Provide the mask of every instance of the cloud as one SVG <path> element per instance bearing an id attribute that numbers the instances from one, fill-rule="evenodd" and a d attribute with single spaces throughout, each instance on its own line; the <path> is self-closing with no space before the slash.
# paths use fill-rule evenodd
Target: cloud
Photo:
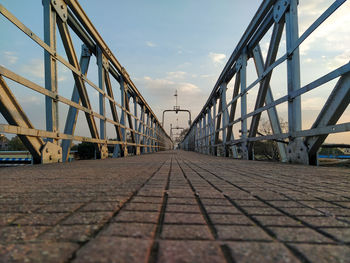
<path id="1" fill-rule="evenodd" d="M 9 51 L 4 51 L 3 54 L 4 58 L 7 62 L 8 63 L 11 65 L 15 64 L 18 60 L 18 57 L 15 52 Z"/>
<path id="2" fill-rule="evenodd" d="M 321 97 L 310 97 L 312 98 L 308 98 L 302 99 L 302 110 L 316 110 L 320 111 L 325 103 L 326 99 L 327 98 Z"/>
<path id="3" fill-rule="evenodd" d="M 210 52 L 208 56 L 209 56 L 209 57 L 213 62 L 215 65 L 222 64 L 224 61 L 226 57 L 226 55 L 225 54 L 217 53 Z"/>
<path id="4" fill-rule="evenodd" d="M 176 71 L 174 72 L 167 72 L 167 77 L 165 78 L 170 79 L 184 79 L 186 77 L 187 73 L 183 71 Z"/>
<path id="5" fill-rule="evenodd" d="M 42 59 L 32 59 L 28 63 L 21 66 L 20 71 L 24 74 L 28 76 L 32 77 L 41 81 L 43 81 L 45 77 L 44 62 Z M 58 70 L 57 77 L 57 81 L 60 82 L 66 81 L 68 79 L 68 75 L 71 74 L 69 69 L 61 63 L 57 63 L 57 72 Z"/>
<path id="6" fill-rule="evenodd" d="M 33 59 L 28 62 L 30 63 L 21 66 L 20 71 L 29 75 L 35 78 L 43 80 L 45 75 L 44 72 L 44 61 L 41 59 Z"/>
<path id="7" fill-rule="evenodd" d="M 154 43 L 150 41 L 146 41 L 146 45 L 149 47 L 155 47 L 158 46 Z"/>

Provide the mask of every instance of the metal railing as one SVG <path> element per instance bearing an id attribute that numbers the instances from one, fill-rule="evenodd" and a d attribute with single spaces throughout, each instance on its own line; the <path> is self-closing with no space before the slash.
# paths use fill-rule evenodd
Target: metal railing
<path id="1" fill-rule="evenodd" d="M 0 111 L 9 124 L 0 124 L 0 132 L 17 134 L 33 156 L 34 163 L 60 162 L 67 160 L 73 140 L 94 143 L 99 157 L 108 158 L 108 145 L 113 145 L 113 157 L 128 156 L 128 148 L 132 147 L 133 154 L 137 154 L 158 151 L 172 148 L 172 142 L 155 115 L 128 75 L 97 31 L 79 4 L 76 0 L 43 0 L 44 20 L 44 41 L 40 38 L 2 5 L 0 5 L 0 13 L 44 50 L 45 88 L 0 65 Z M 7 79 L 11 80 L 44 96 L 45 96 L 46 130 L 36 130 L 7 83 Z M 63 64 L 72 73 L 75 85 L 72 89 L 72 98 L 68 99 L 60 95 L 57 83 L 57 63 Z M 82 111 L 85 115 L 91 137 L 86 137 L 74 135 L 79 111 Z M 96 84 L 87 77 L 87 73 L 92 55 L 96 57 L 98 68 L 98 84 Z M 58 107 L 60 103 L 67 105 L 69 109 L 63 133 L 59 131 L 59 118 Z M 99 112 L 93 111 L 87 90 L 87 84 L 99 93 Z M 71 35 L 71 30 L 82 43 L 80 62 L 78 59 Z M 120 104 L 113 92 L 111 77 L 119 83 L 120 89 Z M 115 128 L 116 138 L 108 139 L 106 126 L 108 122 Z M 57 41 L 60 37 L 65 51 L 65 56 L 59 55 L 57 51 Z M 110 106 L 111 118 L 107 117 L 106 110 L 106 100 Z M 99 128 L 96 123 L 95 118 L 99 120 Z M 133 112 L 131 108 L 131 98 L 133 102 Z M 60 35 L 56 35 L 56 26 Z"/>
<path id="2" fill-rule="evenodd" d="M 270 140 L 277 141 L 280 160 L 286 162 L 309 164 L 317 164 L 317 152 L 329 134 L 350 131 L 350 122 L 336 124 L 350 103 L 350 62 L 301 87 L 300 74 L 301 73 L 299 47 L 310 35 L 340 7 L 344 4 L 347 0 L 335 0 L 305 31 L 299 38 L 298 17 L 298 0 L 265 0 L 260 6 L 220 75 L 207 101 L 199 114 L 194 121 L 184 139 L 180 144 L 180 148 L 208 154 L 218 155 L 220 150 L 224 156 L 231 156 L 235 158 L 254 159 L 254 142 Z M 337 78 L 339 78 L 334 88 L 310 129 L 302 129 L 302 117 L 301 96 Z M 275 100 L 270 87 L 273 70 L 279 66 L 286 61 L 287 69 L 286 77 L 287 83 L 286 88 L 287 94 Z M 288 131 L 282 131 L 276 106 L 287 103 L 288 113 Z M 259 136 L 258 128 L 262 112 L 267 112 L 271 128 L 272 134 Z M 253 60 L 258 78 L 247 86 L 247 65 L 249 58 Z M 247 113 L 247 94 L 259 86 L 255 100 L 255 108 Z M 271 33 L 268 51 L 264 61 L 260 45 L 263 37 L 267 36 Z M 283 42 L 281 41 L 285 26 L 286 52 L 277 59 L 278 51 Z M 232 98 L 228 103 L 226 97 L 227 86 L 235 77 Z M 240 128 L 238 138 L 234 138 L 234 128 Z M 240 105 L 240 116 L 236 116 L 238 101 Z"/>

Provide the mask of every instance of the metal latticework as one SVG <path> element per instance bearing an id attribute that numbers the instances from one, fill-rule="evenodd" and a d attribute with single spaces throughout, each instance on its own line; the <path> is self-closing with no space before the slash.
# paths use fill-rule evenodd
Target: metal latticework
<path id="1" fill-rule="evenodd" d="M 172 142 L 155 115 L 130 78 L 127 72 L 121 65 L 108 47 L 76 0 L 43 0 L 44 20 L 44 40 L 35 34 L 1 4 L 0 13 L 24 33 L 40 47 L 44 50 L 44 60 L 45 82 L 43 87 L 0 65 L 0 111 L 9 124 L 0 124 L 0 132 L 17 134 L 33 156 L 34 163 L 58 162 L 68 160 L 72 140 L 77 141 L 91 142 L 95 144 L 97 155 L 101 158 L 108 158 L 108 146 L 113 146 L 113 157 L 126 156 L 131 153 L 138 154 L 158 151 L 172 148 Z M 7 80 L 13 81 L 40 94 L 45 96 L 46 130 L 35 129 L 26 113 L 10 89 Z M 68 99 L 60 95 L 58 88 L 57 63 L 63 64 L 72 73 L 75 85 L 72 89 L 72 98 Z M 91 137 L 86 137 L 74 135 L 79 111 L 85 114 L 87 124 Z M 96 84 L 87 77 L 87 73 L 92 55 L 96 57 L 98 70 L 98 84 Z M 65 122 L 64 132 L 59 132 L 59 119 L 58 104 L 64 104 L 70 107 Z M 87 90 L 87 86 L 92 87 L 99 95 L 99 112 L 93 111 Z M 78 59 L 77 52 L 73 44 L 73 38 L 80 39 L 82 45 L 80 59 Z M 118 103 L 112 87 L 112 79 L 116 80 L 120 89 L 120 98 Z M 107 137 L 107 124 L 112 125 L 116 133 L 116 138 Z M 57 54 L 57 42 L 61 38 L 66 55 Z M 106 115 L 106 102 L 110 107 L 111 118 Z"/>
<path id="2" fill-rule="evenodd" d="M 299 36 L 298 0 L 265 0 L 260 6 L 220 75 L 207 101 L 180 145 L 182 149 L 195 151 L 207 154 L 230 156 L 235 158 L 254 159 L 254 142 L 268 140 L 277 142 L 280 160 L 286 162 L 310 164 L 317 164 L 317 152 L 329 134 L 350 131 L 350 123 L 337 123 L 349 104 L 350 100 L 350 64 L 348 63 L 330 72 L 302 87 L 300 77 L 301 72 L 299 48 L 308 37 L 340 7 L 347 1 L 339 0 L 335 1 Z M 336 84 L 310 129 L 302 129 L 302 115 L 301 96 L 333 80 L 337 80 Z M 286 95 L 274 100 L 270 85 L 274 70 L 285 62 L 286 65 Z M 288 119 L 288 130 L 281 129 L 277 106 L 287 103 Z M 262 135 L 258 133 L 259 123 L 263 112 L 267 113 L 272 133 Z M 247 86 L 247 64 L 251 58 L 254 63 L 258 78 Z M 260 45 L 262 38 L 271 35 L 268 49 L 264 60 Z M 256 93 L 255 106 L 252 110 L 248 112 L 247 101 L 248 92 L 254 93 L 254 88 Z M 227 86 L 234 78 L 234 86 L 231 100 L 226 100 Z M 283 55 L 277 58 L 278 50 L 285 43 L 285 51 Z M 234 137 L 234 127 L 238 129 L 239 135 Z M 240 104 L 240 116 L 236 115 Z M 285 41 L 281 40 L 285 32 Z"/>

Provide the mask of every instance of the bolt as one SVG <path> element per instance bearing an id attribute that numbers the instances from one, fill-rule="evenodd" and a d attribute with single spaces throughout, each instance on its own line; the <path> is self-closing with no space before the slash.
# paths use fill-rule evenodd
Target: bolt
<path id="1" fill-rule="evenodd" d="M 61 9 L 64 9 L 64 5 L 61 5 Z"/>
<path id="2" fill-rule="evenodd" d="M 58 154 L 61 154 L 61 152 L 62 151 L 58 150 Z"/>
<path id="3" fill-rule="evenodd" d="M 56 1 L 53 1 L 54 5 L 58 4 L 56 2 Z"/>
<path id="4" fill-rule="evenodd" d="M 49 151 L 48 147 L 47 149 L 46 147 L 46 153 L 50 152 Z"/>

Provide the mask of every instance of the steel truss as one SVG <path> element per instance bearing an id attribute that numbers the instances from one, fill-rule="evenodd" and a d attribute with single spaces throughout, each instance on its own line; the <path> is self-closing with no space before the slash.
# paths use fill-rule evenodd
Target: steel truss
<path id="1" fill-rule="evenodd" d="M 218 155 L 218 149 L 222 149 L 222 155 L 246 159 L 254 159 L 254 153 L 253 146 L 255 141 L 270 140 L 278 141 L 278 148 L 281 161 L 286 162 L 309 164 L 317 165 L 317 152 L 328 135 L 334 133 L 350 131 L 350 123 L 337 124 L 337 122 L 349 104 L 350 100 L 350 63 L 346 64 L 303 87 L 300 82 L 300 64 L 299 47 L 313 32 L 317 28 L 341 6 L 347 0 L 336 0 L 299 38 L 298 25 L 298 0 L 265 0 L 259 8 L 228 61 L 218 79 L 207 101 L 199 114 L 193 122 L 184 139 L 180 144 L 180 148 L 208 154 Z M 313 90 L 338 77 L 338 81 L 311 128 L 306 130 L 302 130 L 301 109 L 301 95 Z M 273 70 L 283 62 L 287 63 L 287 95 L 274 100 L 270 86 L 270 82 Z M 261 115 L 263 111 L 267 111 L 273 135 L 258 136 L 258 128 Z M 282 132 L 276 106 L 288 102 L 288 132 Z M 247 87 L 247 63 L 250 58 L 254 61 L 258 78 Z M 247 92 L 258 86 L 259 87 L 253 111 L 247 113 Z M 271 28 L 272 30 L 271 38 L 265 61 L 263 58 L 259 43 Z M 277 54 L 285 27 L 287 53 L 277 59 Z M 227 85 L 234 78 L 234 85 L 232 98 L 227 104 L 226 97 Z M 233 129 L 234 124 L 240 125 L 240 138 L 234 138 Z M 235 116 L 238 100 L 241 106 L 239 117 Z M 248 119 L 250 126 L 248 130 Z"/>
<path id="2" fill-rule="evenodd" d="M 0 67 L 0 111 L 9 124 L 0 124 L 0 132 L 17 134 L 32 154 L 34 163 L 60 162 L 68 160 L 72 140 L 78 141 L 91 142 L 95 144 L 98 155 L 101 159 L 108 157 L 108 145 L 114 146 L 113 157 L 127 156 L 130 148 L 134 154 L 146 153 L 173 148 L 172 142 L 155 115 L 130 78 L 127 72 L 121 65 L 108 47 L 76 0 L 43 0 L 44 20 L 44 40 L 41 39 L 3 6 L 0 4 L 0 13 L 22 31 L 44 50 L 45 80 L 45 87 L 40 86 L 1 66 Z M 35 129 L 6 83 L 6 78 L 14 81 L 36 92 L 45 96 L 46 130 Z M 75 84 L 72 90 L 72 98 L 68 99 L 59 95 L 57 85 L 57 63 L 62 63 L 72 72 Z M 85 114 L 91 137 L 74 136 L 79 110 Z M 98 85 L 95 84 L 86 77 L 92 55 L 96 56 L 98 67 Z M 59 132 L 59 121 L 58 108 L 59 102 L 68 105 L 69 109 L 63 133 Z M 86 88 L 87 83 L 99 93 L 99 112 L 93 111 Z M 79 37 L 83 44 L 79 62 L 73 43 L 70 29 Z M 117 103 L 112 89 L 111 78 L 115 79 L 120 85 L 121 104 Z M 116 131 L 117 138 L 113 140 L 107 139 L 106 123 L 112 124 Z M 57 53 L 56 46 L 59 37 L 62 41 L 68 61 Z M 112 120 L 106 116 L 106 99 L 109 103 L 112 115 Z M 134 108 L 132 113 L 130 103 L 131 98 L 133 102 Z M 99 119 L 99 129 L 94 119 Z M 58 27 L 59 36 L 55 34 Z M 140 107 L 141 112 L 137 113 Z M 117 111 L 121 112 L 120 117 Z"/>

